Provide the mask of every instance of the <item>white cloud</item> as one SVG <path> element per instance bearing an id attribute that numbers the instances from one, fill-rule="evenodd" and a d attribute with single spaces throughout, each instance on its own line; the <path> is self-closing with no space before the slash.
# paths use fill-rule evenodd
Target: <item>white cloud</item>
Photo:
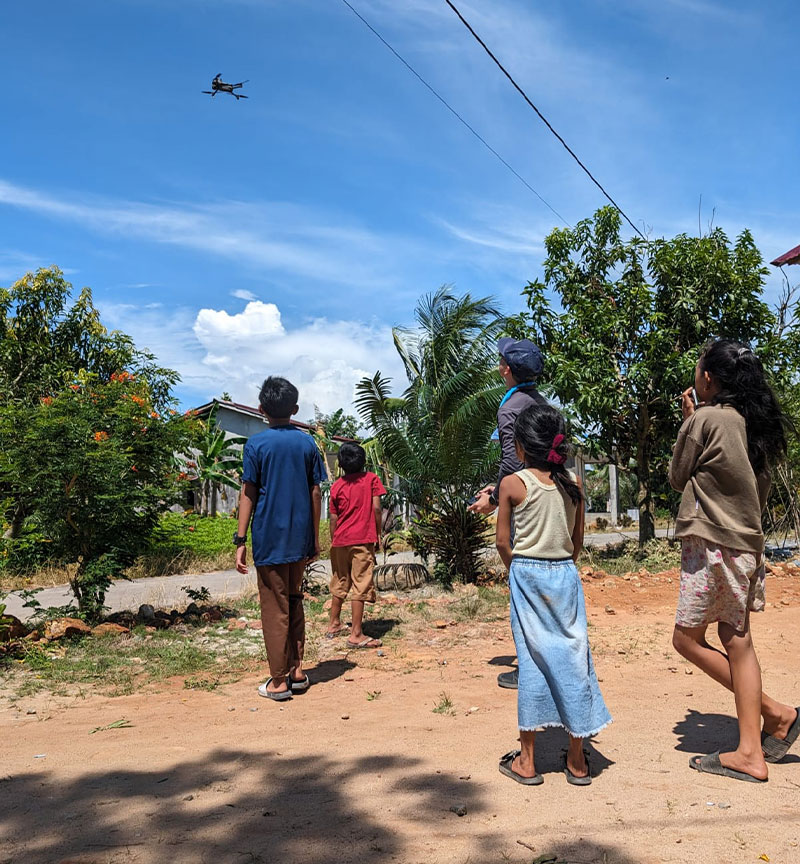
<path id="1" fill-rule="evenodd" d="M 178 309 L 168 313 L 126 304 L 103 304 L 101 310 L 104 322 L 131 335 L 138 346 L 150 348 L 163 366 L 176 369 L 182 376 L 181 397 L 186 406 L 200 404 L 226 391 L 239 403 L 256 405 L 259 386 L 268 374 L 282 375 L 292 381 L 300 391 L 300 419 L 312 418 L 315 404 L 325 413 L 341 407 L 354 414 L 352 403 L 357 382 L 366 375 L 372 376 L 377 370 L 393 378 L 398 392 L 404 388 L 405 377 L 392 340 L 391 328 L 385 325 L 353 320 L 313 319 L 292 327 L 285 326 L 276 304 L 250 300 L 241 312 L 231 313 L 222 309 Z"/>
<path id="2" fill-rule="evenodd" d="M 173 245 L 232 260 L 237 264 L 321 282 L 347 285 L 352 289 L 394 285 L 400 262 L 421 255 L 422 243 L 402 236 L 379 235 L 356 224 L 348 224 L 342 215 L 280 202 L 258 202 L 224 201 L 206 204 L 156 204 L 83 197 L 76 193 L 61 197 L 0 180 L 0 203 L 54 218 L 80 224 L 97 233 L 131 236 L 151 242 Z"/>
<path id="3" fill-rule="evenodd" d="M 237 289 L 231 292 L 231 294 L 233 297 L 247 301 L 253 301 L 258 299 L 256 295 L 252 292 L 244 289 Z"/>

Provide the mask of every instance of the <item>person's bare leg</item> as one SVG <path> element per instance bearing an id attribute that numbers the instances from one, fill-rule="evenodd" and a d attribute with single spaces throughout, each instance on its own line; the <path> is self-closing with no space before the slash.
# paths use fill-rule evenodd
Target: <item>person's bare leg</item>
<path id="1" fill-rule="evenodd" d="M 588 775 L 589 771 L 585 756 L 583 750 L 583 738 L 576 738 L 569 735 L 569 745 L 567 755 L 567 766 L 571 773 L 577 777 L 584 777 Z"/>
<path id="2" fill-rule="evenodd" d="M 766 779 L 768 772 L 761 745 L 761 703 L 762 699 L 761 672 L 750 634 L 748 617 L 744 631 L 736 631 L 731 625 L 721 622 L 718 626 L 720 639 L 728 654 L 739 726 L 739 743 L 735 751 L 720 754 L 720 761 L 725 766 L 761 779 Z"/>
<path id="3" fill-rule="evenodd" d="M 526 731 L 520 730 L 520 755 L 514 759 L 510 767 L 516 773 L 524 777 L 532 777 L 536 775 L 536 771 L 534 761 L 534 755 L 535 731 Z"/>
<path id="4" fill-rule="evenodd" d="M 350 636 L 350 640 L 354 642 L 363 640 L 364 636 L 362 627 L 365 604 L 363 600 L 351 599 L 352 621 Z"/>
<path id="5" fill-rule="evenodd" d="M 687 627 L 676 625 L 673 634 L 673 645 L 676 651 L 730 691 L 734 691 L 730 663 L 726 654 L 710 645 L 706 640 L 707 626 Z M 760 712 L 764 719 L 764 731 L 779 738 L 784 738 L 798 715 L 793 707 L 779 702 L 762 692 Z"/>
<path id="6" fill-rule="evenodd" d="M 327 633 L 336 633 L 342 629 L 341 612 L 344 600 L 341 598 L 333 596 L 331 600 L 330 617 Z"/>

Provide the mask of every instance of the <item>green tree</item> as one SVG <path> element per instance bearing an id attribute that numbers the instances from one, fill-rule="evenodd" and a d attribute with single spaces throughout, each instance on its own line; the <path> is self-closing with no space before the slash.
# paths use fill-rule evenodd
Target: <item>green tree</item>
<path id="1" fill-rule="evenodd" d="M 341 407 L 330 414 L 324 414 L 315 407 L 315 417 L 308 421 L 309 425 L 316 427 L 322 426 L 328 438 L 339 436 L 359 440 L 359 422 L 357 418 L 347 413 Z"/>
<path id="2" fill-rule="evenodd" d="M 89 288 L 84 288 L 73 301 L 72 287 L 57 267 L 26 274 L 9 289 L 0 289 L 0 412 L 38 405 L 40 399 L 61 392 L 79 373 L 89 372 L 106 381 L 118 370 L 128 369 L 148 384 L 152 404 L 158 411 L 166 408 L 177 374 L 159 368 L 152 355 L 136 349 L 130 337 L 120 332 L 110 332 L 102 325 Z M 12 495 L 9 487 L 0 485 L 0 501 L 9 523 L 7 537 L 18 537 L 31 506 L 25 496 Z"/>
<path id="3" fill-rule="evenodd" d="M 43 397 L 35 406 L 17 405 L 0 413 L 0 481 L 29 504 L 38 528 L 50 541 L 54 559 L 77 566 L 70 583 L 81 613 L 89 619 L 99 616 L 110 582 L 144 550 L 161 512 L 175 499 L 180 479 L 175 453 L 185 451 L 190 444 L 192 419 L 158 407 L 149 381 L 125 371 L 114 373 L 107 379 L 82 370 L 61 392 Z"/>
<path id="4" fill-rule="evenodd" d="M 546 357 L 545 379 L 560 400 L 569 406 L 582 424 L 587 445 L 605 454 L 615 453 L 621 466 L 633 462 L 638 482 L 640 544 L 654 537 L 654 497 L 663 491 L 666 466 L 680 419 L 678 394 L 692 383 L 694 366 L 702 346 L 714 335 L 747 341 L 757 347 L 777 379 L 784 380 L 798 357 L 793 312 L 782 328 L 778 316 L 763 299 L 765 268 L 750 233 L 744 230 L 732 245 L 720 228 L 700 237 L 681 236 L 649 242 L 636 238 L 625 240 L 621 237 L 619 212 L 607 206 L 571 229 L 556 229 L 547 237 L 543 279 L 532 282 L 524 290 L 530 311 L 519 322 L 540 342 Z M 553 309 L 546 292 L 554 294 L 561 308 Z"/>
<path id="5" fill-rule="evenodd" d="M 248 438 L 236 436 L 227 436 L 225 431 L 218 426 L 216 420 L 218 406 L 215 402 L 206 421 L 200 421 L 200 436 L 195 445 L 196 459 L 189 459 L 186 463 L 187 468 L 199 482 L 201 494 L 201 515 L 215 517 L 217 513 L 217 495 L 224 487 L 239 488 L 242 469 L 242 449 Z"/>
<path id="6" fill-rule="evenodd" d="M 456 298 L 446 286 L 421 300 L 415 314 L 418 327 L 412 331 L 395 329 L 394 343 L 403 363 L 409 384 L 401 397 L 391 397 L 391 382 L 379 373 L 362 380 L 357 387 L 356 405 L 373 438 L 372 448 L 390 471 L 402 478 L 402 492 L 418 511 L 416 529 L 425 547 L 435 554 L 440 578 L 446 582 L 455 577 L 474 582 L 480 571 L 478 552 L 484 544 L 485 520 L 466 509 L 470 498 L 496 468 L 500 449 L 490 441 L 503 388 L 496 371 L 496 341 L 504 323 L 490 299 Z"/>

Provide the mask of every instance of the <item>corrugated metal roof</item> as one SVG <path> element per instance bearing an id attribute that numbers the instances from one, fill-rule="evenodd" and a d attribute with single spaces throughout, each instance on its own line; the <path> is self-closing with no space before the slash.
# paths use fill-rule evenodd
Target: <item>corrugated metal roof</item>
<path id="1" fill-rule="evenodd" d="M 784 254 L 772 261 L 771 264 L 775 266 L 789 265 L 796 264 L 800 264 L 800 244 Z"/>

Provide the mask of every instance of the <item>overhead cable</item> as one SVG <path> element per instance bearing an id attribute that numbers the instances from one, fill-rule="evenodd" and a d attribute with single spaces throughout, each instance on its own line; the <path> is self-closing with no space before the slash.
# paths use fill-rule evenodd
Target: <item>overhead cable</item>
<path id="1" fill-rule="evenodd" d="M 478 133 L 434 88 L 430 83 L 421 76 L 410 64 L 347 0 L 341 0 L 362 22 L 395 56 L 460 122 L 464 126 L 531 192 L 560 220 L 568 226 L 572 227 L 568 221 L 545 200 L 540 193 L 535 190 L 525 178 L 521 176 L 513 166 Z"/>
<path id="2" fill-rule="evenodd" d="M 635 226 L 633 222 L 599 182 L 537 107 L 469 23 L 451 0 L 444 0 L 472 35 L 478 42 L 515 88 L 582 169 L 629 224 L 637 234 L 646 239 L 643 233 Z"/>

